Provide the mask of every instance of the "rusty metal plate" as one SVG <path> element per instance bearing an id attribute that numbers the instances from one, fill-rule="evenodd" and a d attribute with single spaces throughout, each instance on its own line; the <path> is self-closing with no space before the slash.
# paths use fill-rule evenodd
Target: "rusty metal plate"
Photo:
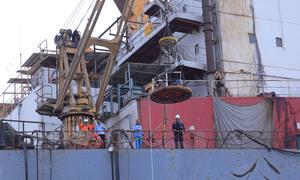
<path id="1" fill-rule="evenodd" d="M 150 98 L 151 100 L 157 103 L 163 104 L 167 104 L 178 103 L 189 99 L 192 95 L 192 91 L 190 88 L 178 85 L 172 85 L 174 86 L 163 87 L 165 88 L 160 88 L 155 90 L 151 93 Z"/>

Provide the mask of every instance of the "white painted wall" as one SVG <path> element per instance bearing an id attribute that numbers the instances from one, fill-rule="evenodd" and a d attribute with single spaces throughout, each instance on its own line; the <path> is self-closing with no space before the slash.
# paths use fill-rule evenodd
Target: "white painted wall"
<path id="1" fill-rule="evenodd" d="M 40 115 L 36 112 L 35 111 L 37 107 L 37 105 L 35 101 L 37 98 L 35 91 L 39 89 L 42 86 L 38 86 L 34 91 L 30 93 L 28 97 L 23 100 L 16 108 L 16 109 L 6 117 L 6 119 L 13 120 L 31 121 L 38 122 L 44 122 L 45 124 L 45 130 L 48 131 L 55 131 L 53 130 L 61 125 L 61 121 L 55 117 L 44 116 Z M 43 130 L 41 128 L 41 124 L 36 124 L 26 123 L 25 126 L 25 131 Z M 22 123 L 12 123 L 12 125 L 16 130 L 21 131 L 23 130 Z"/>
<path id="2" fill-rule="evenodd" d="M 257 58 L 256 60 L 257 55 L 256 52 L 255 45 L 249 42 L 249 33 L 254 33 L 253 26 L 252 12 L 250 8 L 251 0 L 235 0 L 231 1 L 225 0 L 218 0 L 219 14 L 220 37 L 219 42 L 220 41 L 222 49 L 221 62 L 223 66 L 223 70 L 225 74 L 225 78 L 226 82 L 225 85 L 229 90 L 231 94 L 236 95 L 240 95 L 244 96 L 250 94 L 256 94 L 256 89 L 252 82 L 244 81 L 255 77 L 250 74 L 258 72 L 256 66 L 250 66 L 247 64 L 256 64 Z"/>
<path id="3" fill-rule="evenodd" d="M 300 13 L 297 8 L 300 7 L 300 1 L 296 0 L 235 0 L 231 1 L 225 0 L 218 0 L 220 26 L 222 49 L 222 60 L 225 73 L 225 80 L 241 80 L 228 82 L 225 84 L 233 94 L 250 95 L 258 94 L 256 86 L 263 86 L 255 82 L 242 82 L 245 80 L 257 80 L 259 75 L 258 66 L 258 53 L 256 50 L 255 45 L 250 43 L 249 38 L 249 33 L 256 33 L 258 46 L 260 51 L 262 64 L 264 65 L 264 76 L 265 83 L 263 84 L 265 93 L 273 91 L 283 96 L 292 95 L 290 96 L 300 95 L 300 81 L 296 82 L 282 82 L 283 79 L 291 78 L 292 79 L 300 79 L 300 61 L 298 53 L 298 44 L 300 40 Z M 276 37 L 283 38 L 283 47 L 276 47 Z M 254 8 L 254 18 L 252 15 L 251 4 Z M 269 80 L 281 80 L 281 82 L 272 82 Z"/>
<path id="4" fill-rule="evenodd" d="M 115 129 L 119 129 L 130 130 L 131 128 L 135 123 L 138 118 L 138 107 L 137 102 L 136 100 L 132 100 L 124 107 L 120 110 L 118 114 L 109 120 L 106 125 L 107 125 L 107 128 L 111 130 Z"/>
<path id="5" fill-rule="evenodd" d="M 266 74 L 268 75 L 300 79 L 300 58 L 299 54 L 300 30 L 300 13 L 299 9 L 300 5 L 300 0 L 253 0 L 255 11 L 255 19 L 257 35 L 263 61 L 263 64 L 266 65 L 284 67 L 299 69 L 298 71 L 294 71 L 281 68 L 277 68 L 265 67 Z M 281 37 L 283 40 L 283 48 L 279 47 L 276 47 L 275 37 Z"/>
<path id="6" fill-rule="evenodd" d="M 191 34 L 178 33 L 174 33 L 174 36 L 179 40 L 177 44 L 177 48 L 180 60 L 181 60 L 184 65 L 188 66 L 202 69 L 206 69 L 206 57 L 205 42 L 203 30 L 204 29 L 200 28 L 199 31 L 195 31 Z"/>

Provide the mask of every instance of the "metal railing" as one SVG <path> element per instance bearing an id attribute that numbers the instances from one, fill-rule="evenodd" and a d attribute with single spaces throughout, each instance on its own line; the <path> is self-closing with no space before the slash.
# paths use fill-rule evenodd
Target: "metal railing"
<path id="1" fill-rule="evenodd" d="M 35 93 L 37 95 L 37 99 L 36 97 L 35 102 L 36 102 L 38 107 L 44 103 L 46 103 L 47 99 L 53 99 L 53 87 L 50 85 L 43 85 L 43 86 L 36 90 Z"/>
<path id="2" fill-rule="evenodd" d="M 190 87 L 192 90 L 193 96 L 218 96 L 216 84 L 218 84 L 218 82 L 222 82 L 223 86 L 219 88 L 221 88 L 224 92 L 223 96 L 242 97 L 255 97 L 264 93 L 270 93 L 275 92 L 275 95 L 279 97 L 300 97 L 300 80 L 265 80 L 262 82 L 259 80 L 226 80 L 222 81 L 210 80 L 179 80 L 180 84 L 184 86 Z M 134 83 L 132 78 L 123 84 L 116 87 L 112 87 L 106 91 L 106 101 L 111 103 L 108 111 L 106 106 L 104 114 L 105 113 L 110 115 L 104 119 L 110 118 L 117 112 L 123 108 L 128 102 L 134 99 L 141 97 L 145 97 L 149 95 L 145 91 L 145 89 L 133 86 Z M 175 83 L 175 79 L 169 81 L 164 78 L 159 78 L 160 76 L 158 74 L 152 83 L 153 87 L 157 85 L 160 87 L 164 87 L 159 85 L 159 80 L 163 81 L 160 83 L 171 85 L 173 80 Z M 116 102 L 117 107 L 113 106 Z"/>
<path id="3" fill-rule="evenodd" d="M 287 97 L 299 97 L 300 95 L 300 80 L 224 80 L 220 81 L 214 80 L 186 80 L 182 83 L 186 86 L 188 86 L 192 83 L 197 83 L 202 84 L 203 88 L 207 88 L 206 91 L 208 91 L 208 95 L 213 96 L 215 95 L 216 87 L 216 83 L 221 82 L 223 86 L 224 87 L 219 87 L 227 91 L 227 96 L 235 96 L 240 97 L 247 96 L 245 97 L 252 96 L 256 96 L 262 93 L 268 93 L 275 92 L 276 96 Z M 209 88 L 209 87 L 213 87 L 214 88 Z"/>
<path id="4" fill-rule="evenodd" d="M 147 29 L 146 24 L 136 30 L 128 39 L 128 44 L 122 46 L 120 49 L 118 53 L 118 58 L 120 58 L 130 52 L 136 43 L 140 42 L 151 34 L 145 36 L 145 29 L 146 27 Z M 151 17 L 148 21 L 149 25 L 148 23 L 147 26 L 151 26 L 151 33 L 153 33 L 158 27 L 162 25 L 165 21 L 163 21 L 161 17 L 162 15 L 163 14 L 159 11 L 155 13 L 154 17 Z"/>
<path id="5" fill-rule="evenodd" d="M 176 12 L 187 13 L 199 15 L 202 15 L 202 1 L 198 0 L 173 0 L 169 3 L 173 10 L 174 8 Z"/>
<path id="6" fill-rule="evenodd" d="M 195 130 L 191 131 L 187 130 L 183 132 L 182 139 L 184 148 L 191 149 L 197 148 L 200 149 L 218 149 L 222 148 L 237 149 L 251 149 L 264 148 L 268 147 L 294 149 L 297 147 L 297 136 L 300 132 L 298 131 L 241 131 L 237 130 L 229 131 L 207 130 Z M 175 148 L 175 142 L 176 136 L 174 133 L 175 131 L 168 130 L 164 131 L 160 130 L 150 130 L 142 131 L 143 136 L 137 137 L 136 136 L 137 131 L 127 130 L 128 131 L 121 130 L 117 132 L 118 138 L 118 142 L 112 142 L 108 141 L 108 143 L 112 143 L 122 148 L 131 148 L 128 143 L 132 143 L 135 148 L 135 140 L 142 140 L 142 148 L 159 148 L 157 149 L 164 148 L 171 149 Z M 122 136 L 121 133 L 125 133 L 128 135 L 126 137 Z M 221 137 L 220 134 L 226 135 Z M 108 132 L 109 135 L 112 132 Z M 130 136 L 130 139 L 126 138 Z"/>
<path id="7" fill-rule="evenodd" d="M 149 18 L 148 22 L 146 23 L 135 31 L 128 40 L 128 44 L 121 47 L 118 54 L 118 58 L 122 57 L 131 51 L 135 44 L 136 44 L 142 41 L 152 33 L 159 27 L 166 22 L 166 18 L 164 16 L 162 11 L 157 11 L 153 16 Z M 179 13 L 186 13 L 198 15 L 201 15 L 202 13 L 201 1 L 194 0 L 188 1 L 186 2 L 190 2 L 185 4 L 185 1 L 178 2 L 173 0 L 174 1 L 170 1 L 169 6 L 170 10 L 168 15 L 169 19 L 172 15 Z M 150 27 L 151 25 L 151 33 L 146 35 L 145 30 Z"/>
<path id="8" fill-rule="evenodd" d="M 7 123 L 13 126 L 17 124 L 19 130 L 20 128 L 21 130 L 16 131 L 21 134 L 25 134 L 26 132 L 26 125 L 28 128 L 28 126 L 33 124 L 41 126 L 40 127 L 40 131 L 45 131 L 45 126 L 47 125 L 43 122 L 35 121 L 29 121 L 19 120 L 5 119 L 1 119 L 0 122 L 3 123 Z"/>
<path id="9" fill-rule="evenodd" d="M 110 102 L 110 107 L 107 107 L 107 105 L 102 106 L 101 110 L 99 111 L 103 114 L 106 114 L 104 119 L 107 119 L 112 117 L 118 112 L 132 100 L 137 98 L 140 97 L 145 97 L 148 95 L 142 87 L 138 86 L 134 86 L 134 83 L 132 78 L 131 78 L 122 84 L 117 85 L 117 87 L 110 87 L 106 92 L 105 96 L 105 100 L 106 102 Z M 116 106 L 114 106 L 114 103 L 116 103 Z"/>
<path id="10" fill-rule="evenodd" d="M 71 134 L 73 135 L 72 139 L 66 140 L 63 135 L 71 131 L 56 130 L 58 131 L 42 131 L 38 130 L 36 131 L 31 131 L 13 132 L 14 134 L 30 136 L 34 141 L 33 145 L 35 149 L 99 149 L 97 148 L 107 149 L 112 146 L 116 149 L 136 149 L 136 141 L 141 141 L 141 148 L 146 149 L 171 149 L 175 148 L 175 140 L 174 131 L 148 130 L 141 131 L 123 130 L 104 131 L 104 139 L 102 139 L 97 135 L 97 131 L 90 132 L 72 131 Z M 242 131 L 238 130 L 228 131 L 206 130 L 197 130 L 191 131 L 185 130 L 182 137 L 183 148 L 188 149 L 259 149 L 263 148 L 272 149 L 297 149 L 299 145 L 298 142 L 299 131 Z M 95 144 L 89 144 L 90 142 L 85 146 L 74 143 L 74 138 L 77 133 L 82 135 L 83 139 L 89 140 L 91 136 L 95 137 L 92 142 L 100 145 L 95 147 Z M 217 133 L 221 133 L 228 136 L 220 137 Z M 13 133 L 10 131 L 3 131 L 2 134 Z M 7 147 L 7 149 L 11 149 L 11 147 Z"/>
<path id="11" fill-rule="evenodd" d="M 48 41 L 49 40 L 45 39 L 40 43 L 39 42 L 38 47 L 40 51 L 39 56 L 40 54 L 40 59 L 41 61 L 48 57 L 49 54 L 56 54 L 56 51 L 54 50 L 49 50 L 48 47 Z"/>

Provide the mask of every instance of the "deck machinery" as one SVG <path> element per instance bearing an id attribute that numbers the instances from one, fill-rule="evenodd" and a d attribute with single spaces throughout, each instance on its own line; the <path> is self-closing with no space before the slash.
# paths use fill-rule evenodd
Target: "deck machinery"
<path id="1" fill-rule="evenodd" d="M 57 99 L 48 99 L 38 107 L 37 112 L 42 115 L 56 116 L 63 121 L 64 132 L 64 141 L 67 146 L 72 137 L 72 132 L 76 131 L 77 125 L 84 119 L 89 119 L 89 122 L 92 123 L 92 118 L 97 114 L 100 107 L 103 102 L 106 88 L 108 84 L 112 69 L 115 63 L 118 51 L 127 26 L 127 22 L 134 2 L 134 0 L 126 0 L 125 5 L 118 24 L 116 33 L 114 38 L 110 40 L 91 37 L 93 31 L 105 2 L 105 0 L 97 0 L 88 21 L 87 25 L 77 46 L 77 47 L 68 46 L 64 44 L 58 48 L 58 90 Z M 110 53 L 104 72 L 103 78 L 100 87 L 96 103 L 92 98 L 90 81 L 86 66 L 84 55 L 87 49 L 92 46 L 100 46 L 109 49 Z"/>
<path id="2" fill-rule="evenodd" d="M 64 135 L 64 141 L 66 146 L 72 139 L 74 132 L 78 131 L 78 126 L 84 119 L 88 119 L 89 124 L 93 124 L 94 119 L 97 115 L 101 106 L 104 101 L 105 92 L 109 82 L 113 67 L 114 67 L 122 39 L 125 33 L 128 29 L 128 21 L 132 15 L 132 10 L 135 0 L 126 0 L 121 16 L 117 25 L 117 31 L 113 39 L 110 40 L 91 37 L 92 33 L 105 2 L 105 0 L 97 0 L 93 9 L 82 37 L 76 37 L 77 32 L 68 30 L 60 30 L 60 36 L 55 38 L 58 55 L 57 67 L 58 71 L 57 79 L 58 83 L 57 99 L 48 98 L 45 102 L 38 106 L 37 112 L 42 115 L 56 116 L 63 121 Z M 182 86 L 182 81 L 181 72 L 173 72 L 171 65 L 175 63 L 176 59 L 176 38 L 172 36 L 172 32 L 169 28 L 169 24 L 167 19 L 167 27 L 163 38 L 160 39 L 159 43 L 161 47 L 161 63 L 166 65 L 165 72 L 153 80 L 153 91 L 150 97 L 153 101 L 165 104 L 168 103 L 175 103 L 183 101 L 191 97 L 192 94 L 191 89 Z M 109 49 L 110 53 L 99 88 L 96 102 L 94 102 L 90 82 L 90 78 L 87 70 L 86 63 L 85 54 L 89 52 L 91 46 L 100 46 Z M 156 86 L 162 79 L 163 81 L 162 86 Z M 166 8 L 165 13 L 169 12 Z"/>

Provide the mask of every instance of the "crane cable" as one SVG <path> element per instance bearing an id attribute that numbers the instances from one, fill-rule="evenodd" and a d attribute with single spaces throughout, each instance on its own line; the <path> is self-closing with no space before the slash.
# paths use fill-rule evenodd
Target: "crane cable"
<path id="1" fill-rule="evenodd" d="M 74 16 L 72 21 L 70 25 L 70 29 L 72 27 L 79 14 L 84 6 L 86 2 L 86 0 L 83 0 L 83 2 L 79 8 L 77 12 Z"/>
<path id="2" fill-rule="evenodd" d="M 83 0 L 81 0 L 79 3 L 68 18 L 62 27 L 62 28 L 66 28 L 69 24 L 71 20 L 74 16 L 76 12 L 81 4 Z"/>
<path id="3" fill-rule="evenodd" d="M 74 17 L 77 12 L 78 14 L 78 10 L 81 6 L 83 2 L 83 0 L 81 0 L 75 8 L 69 17 L 64 24 L 62 28 L 65 29 L 68 27 L 69 27 L 70 24 Z"/>
<path id="4" fill-rule="evenodd" d="M 95 0 L 92 1 L 92 2 L 83 16 L 76 28 L 76 30 L 79 28 L 83 21 L 86 17 L 88 13 L 88 11 L 89 13 L 91 9 L 95 3 Z"/>

